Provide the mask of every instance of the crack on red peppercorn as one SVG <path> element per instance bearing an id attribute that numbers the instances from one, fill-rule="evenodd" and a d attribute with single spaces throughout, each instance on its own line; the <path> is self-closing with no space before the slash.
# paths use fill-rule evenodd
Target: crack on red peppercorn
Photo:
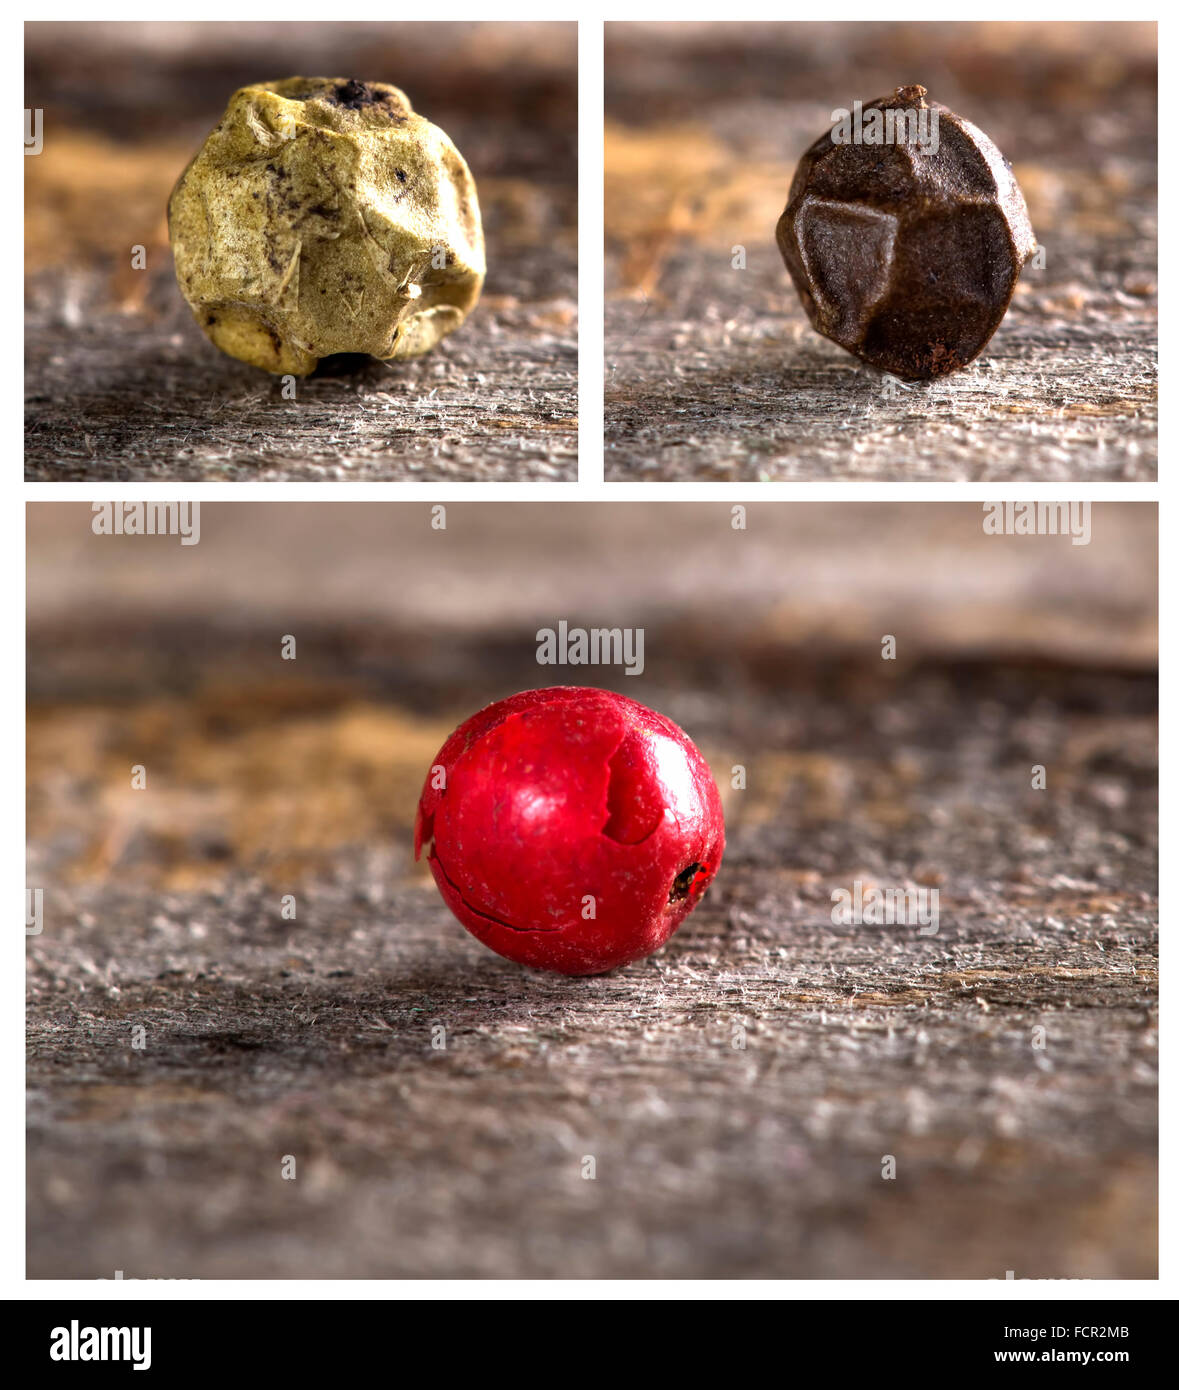
<path id="1" fill-rule="evenodd" d="M 473 904 L 450 876 L 437 853 L 436 848 L 432 847 L 428 857 L 430 862 L 437 866 L 438 870 L 468 911 L 491 924 L 519 933 L 548 933 L 562 930 L 565 924 L 558 924 L 552 927 L 523 927 L 496 916 Z"/>
<path id="2" fill-rule="evenodd" d="M 703 864 L 696 862 L 683 869 L 673 880 L 668 900 L 669 904 L 677 903 L 689 897 L 695 885 L 696 878 L 706 868 Z"/>
<path id="3" fill-rule="evenodd" d="M 427 861 L 433 856 L 434 844 L 434 813 L 426 812 L 419 807 L 418 817 L 415 826 L 415 845 L 414 856 L 415 862 L 421 860 L 425 848 Z"/>

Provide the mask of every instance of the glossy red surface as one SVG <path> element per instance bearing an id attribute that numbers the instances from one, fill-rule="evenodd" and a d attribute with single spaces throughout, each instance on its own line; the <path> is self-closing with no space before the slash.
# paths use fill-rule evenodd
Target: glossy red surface
<path id="1" fill-rule="evenodd" d="M 723 813 L 715 781 L 693 742 L 672 721 L 626 697 L 593 688 L 557 687 L 521 693 L 481 710 L 452 734 L 435 759 L 420 800 L 415 831 L 415 856 L 425 851 L 442 896 L 465 927 L 497 953 L 524 964 L 571 974 L 596 974 L 647 955 L 664 944 L 698 902 L 719 866 L 724 847 Z"/>

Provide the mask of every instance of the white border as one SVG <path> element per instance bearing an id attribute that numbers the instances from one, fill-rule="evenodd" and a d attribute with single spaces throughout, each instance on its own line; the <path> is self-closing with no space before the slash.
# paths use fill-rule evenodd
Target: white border
<path id="1" fill-rule="evenodd" d="M 3 650 L 8 656 L 0 689 L 6 728 L 21 732 L 6 745 L 9 796 L 20 797 L 23 786 L 24 674 L 24 503 L 109 496 L 199 497 L 201 501 L 602 500 L 878 501 L 1059 497 L 1162 502 L 1173 489 L 1168 460 L 1161 452 L 1159 484 L 759 483 L 602 483 L 601 413 L 603 371 L 602 280 L 602 20 L 804 20 L 815 16 L 800 4 L 789 11 L 763 0 L 724 15 L 696 0 L 627 7 L 585 0 L 561 5 L 502 1 L 489 12 L 485 4 L 454 4 L 435 18 L 451 20 L 579 20 L 579 94 L 580 484 L 391 483 L 28 484 L 23 482 L 22 342 L 17 334 L 4 339 L 6 417 L 14 446 L 1 483 L 10 504 L 5 510 Z M 292 1281 L 24 1280 L 24 945 L 21 957 L 4 975 L 3 1043 L 0 1052 L 0 1296 L 20 1299 L 79 1298 L 394 1300 L 448 1298 L 616 1299 L 961 1300 L 1032 1302 L 1047 1298 L 1152 1299 L 1176 1296 L 1176 1208 L 1167 1179 L 1174 1170 L 1175 1106 L 1168 1045 L 1171 990 L 1164 974 L 1162 1035 L 1166 1051 L 1161 1094 L 1160 1281 L 1019 1280 L 474 1281 Z M 1088 0 L 1035 4 L 998 3 L 962 19 L 1048 20 L 1158 19 L 1138 9 L 1112 14 Z M 1168 599 L 1176 575 L 1169 547 L 1162 547 L 1161 571 L 1162 708 L 1169 709 L 1173 634 Z M 124 3 L 105 16 L 76 3 L 50 7 L 37 21 L 114 19 L 159 21 L 158 5 Z M 25 885 L 23 795 L 6 836 L 23 903 Z M 2 61 L 23 89 L 23 30 L 12 20 Z M 0 224 L 9 267 L 23 267 L 22 226 L 13 218 Z M 1170 828 L 1170 744 L 1165 720 L 1162 737 L 1161 828 Z M 23 321 L 20 274 L 11 270 L 2 287 L 9 325 Z M 1160 187 L 1160 235 L 1169 238 L 1173 192 L 1169 169 Z M 1170 90 L 1170 24 L 1160 23 L 1160 88 Z M 323 20 L 322 11 L 305 0 L 289 0 L 283 20 Z M 841 20 L 881 20 L 880 6 L 853 2 L 840 8 Z M 212 0 L 198 17 L 211 21 L 243 19 L 238 6 Z M 351 6 L 347 19 L 391 22 L 387 4 Z M 1160 326 L 1162 356 L 1170 343 L 1169 322 Z M 16 186 L 23 188 L 23 173 L 13 169 Z"/>

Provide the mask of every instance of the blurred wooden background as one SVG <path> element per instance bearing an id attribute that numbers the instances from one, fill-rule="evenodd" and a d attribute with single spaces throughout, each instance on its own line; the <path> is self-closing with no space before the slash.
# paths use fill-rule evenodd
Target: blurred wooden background
<path id="1" fill-rule="evenodd" d="M 427 506 L 211 505 L 202 508 L 201 541 L 94 537 L 83 505 L 29 508 L 29 885 L 44 889 L 44 932 L 29 939 L 28 1263 L 33 1277 L 646 1277 L 1154 1277 L 1157 1205 L 1157 509 L 1144 503 L 1095 506 L 1091 540 L 984 537 L 977 505 L 755 504 L 737 532 L 727 505 L 451 505 L 440 533 Z M 614 687 L 676 718 L 710 759 L 725 798 L 729 845 L 717 884 L 662 953 L 600 979 L 567 980 L 522 970 L 485 950 L 453 920 L 411 850 L 411 820 L 425 771 L 447 732 L 478 707 L 520 688 L 566 681 Z M 646 628 L 645 673 L 536 666 L 535 631 L 562 619 Z M 940 931 L 832 925 L 830 893 L 855 881 L 939 889 Z M 148 791 L 129 790 L 132 764 L 149 767 Z M 880 660 L 882 634 L 897 636 L 898 661 Z M 298 637 L 298 660 L 278 659 L 285 633 Z M 297 921 L 279 914 L 284 893 L 298 897 Z M 1029 788 L 1036 763 L 1049 769 L 1046 791 Z M 297 1181 L 281 1180 L 284 1154 L 296 1155 Z M 430 1048 L 434 1023 L 447 1029 L 447 1051 Z M 747 766 L 747 790 L 730 787 L 735 763 Z"/>
<path id="2" fill-rule="evenodd" d="M 26 106 L 44 109 L 45 150 L 25 160 L 26 258 L 26 477 L 37 480 L 574 480 L 576 476 L 577 146 L 576 26 L 571 23 L 132 23 L 26 23 Z M 278 379 L 221 355 L 199 331 L 174 281 L 165 206 L 176 179 L 242 84 L 296 74 L 355 76 L 404 86 L 417 111 L 447 130 L 476 177 L 487 239 L 488 275 L 481 303 L 463 328 L 423 359 L 300 382 L 297 401 L 283 401 Z M 130 269 L 133 245 L 147 247 L 147 271 Z"/>
<path id="3" fill-rule="evenodd" d="M 606 477 L 615 480 L 755 479 L 1145 481 L 1157 476 L 1157 28 L 1153 23 L 607 23 L 606 27 Z M 983 355 L 961 374 L 884 397 L 881 376 L 813 331 L 789 279 L 773 237 L 799 156 L 830 126 L 833 109 L 873 99 L 913 82 L 988 133 L 1014 165 L 1048 266 L 1024 269 L 1011 309 Z M 732 269 L 733 247 L 746 249 L 747 269 Z"/>

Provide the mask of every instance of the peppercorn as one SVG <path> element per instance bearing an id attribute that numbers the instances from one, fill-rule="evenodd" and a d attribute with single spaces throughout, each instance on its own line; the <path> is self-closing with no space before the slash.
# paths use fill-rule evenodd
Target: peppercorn
<path id="1" fill-rule="evenodd" d="M 308 375 L 323 357 L 339 353 L 366 354 L 385 360 L 418 356 L 460 325 L 479 297 L 485 271 L 483 236 L 474 182 L 464 160 L 445 133 L 414 112 L 406 95 L 393 86 L 340 79 L 295 77 L 243 88 L 231 98 L 227 111 L 181 176 L 169 200 L 169 227 L 179 285 L 204 333 L 227 354 L 273 373 Z"/>
<path id="2" fill-rule="evenodd" d="M 777 231 L 777 242 L 813 328 L 867 363 L 905 380 L 928 380 L 963 368 L 983 350 L 1008 309 L 1021 268 L 1036 246 L 1025 203 L 1009 164 L 985 133 L 938 103 L 926 101 L 926 88 L 912 85 L 862 107 L 861 134 L 893 130 L 893 139 L 848 141 L 838 125 L 814 143 L 800 160 Z"/>
<path id="3" fill-rule="evenodd" d="M 664 944 L 698 902 L 717 871 L 724 849 L 723 813 L 715 781 L 695 745 L 672 721 L 626 697 L 591 688 L 558 687 L 524 692 L 491 705 L 467 720 L 446 740 L 426 778 L 415 822 L 415 858 L 424 852 L 442 897 L 465 928 L 494 951 L 516 962 L 571 975 L 597 974 L 649 954 Z"/>

